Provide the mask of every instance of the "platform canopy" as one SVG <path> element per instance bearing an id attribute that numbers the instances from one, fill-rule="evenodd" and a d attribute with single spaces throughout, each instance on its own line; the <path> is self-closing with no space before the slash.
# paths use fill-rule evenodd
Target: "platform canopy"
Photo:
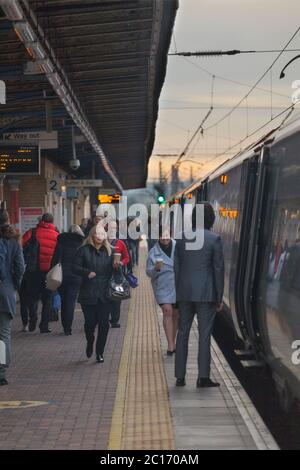
<path id="1" fill-rule="evenodd" d="M 119 188 L 135 188 L 144 186 L 147 178 L 147 164 L 153 148 L 159 96 L 165 77 L 168 51 L 178 4 L 177 0 L 41 0 L 37 1 L 13 0 L 0 0 L 0 79 L 6 82 L 7 104 L 0 106 L 0 133 L 42 130 L 58 130 L 59 149 L 44 150 L 43 153 L 67 168 L 72 155 L 71 125 L 76 122 L 76 151 L 82 167 L 76 174 L 80 176 L 91 177 L 105 171 Z"/>

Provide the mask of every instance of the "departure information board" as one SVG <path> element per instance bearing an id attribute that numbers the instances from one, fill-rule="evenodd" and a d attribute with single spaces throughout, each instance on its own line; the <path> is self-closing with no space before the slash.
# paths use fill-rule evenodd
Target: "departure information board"
<path id="1" fill-rule="evenodd" d="M 35 145 L 0 145 L 0 174 L 11 175 L 40 175 L 40 155 L 39 146 Z"/>

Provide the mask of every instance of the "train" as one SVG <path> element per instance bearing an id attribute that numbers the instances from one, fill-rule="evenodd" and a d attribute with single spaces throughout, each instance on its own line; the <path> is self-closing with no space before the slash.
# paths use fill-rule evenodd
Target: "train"
<path id="1" fill-rule="evenodd" d="M 280 395 L 282 406 L 287 411 L 300 402 L 300 147 L 300 114 L 266 135 L 266 136 L 225 162 L 205 176 L 169 199 L 168 203 L 193 204 L 208 200 L 215 209 L 216 219 L 213 230 L 222 236 L 225 263 L 224 315 L 233 329 L 236 337 L 243 345 L 245 351 L 251 352 L 264 364 L 270 368 Z"/>

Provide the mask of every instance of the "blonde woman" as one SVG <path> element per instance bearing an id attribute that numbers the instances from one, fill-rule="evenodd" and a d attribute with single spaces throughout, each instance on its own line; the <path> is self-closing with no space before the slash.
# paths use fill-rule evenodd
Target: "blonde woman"
<path id="1" fill-rule="evenodd" d="M 93 355 L 94 335 L 97 324 L 98 326 L 98 334 L 96 344 L 96 360 L 101 363 L 104 362 L 103 354 L 109 329 L 109 318 L 111 309 L 111 305 L 106 296 L 109 281 L 112 275 L 113 270 L 112 249 L 108 241 L 106 232 L 103 226 L 99 224 L 90 230 L 88 237 L 78 251 L 73 267 L 73 272 L 81 277 L 82 281 L 78 300 L 81 305 L 85 320 L 84 328 L 87 341 L 86 354 L 89 359 Z"/>

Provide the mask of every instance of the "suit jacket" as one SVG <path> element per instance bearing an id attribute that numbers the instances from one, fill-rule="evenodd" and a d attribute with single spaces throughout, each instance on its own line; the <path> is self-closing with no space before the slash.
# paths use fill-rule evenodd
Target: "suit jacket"
<path id="1" fill-rule="evenodd" d="M 220 236 L 206 229 L 204 231 L 204 243 L 202 248 L 197 250 L 187 250 L 186 246 L 186 242 L 190 243 L 191 241 L 184 238 L 177 241 L 175 253 L 175 272 L 177 301 L 210 302 L 218 304 L 222 302 L 224 286 L 224 261 L 222 245 Z"/>

